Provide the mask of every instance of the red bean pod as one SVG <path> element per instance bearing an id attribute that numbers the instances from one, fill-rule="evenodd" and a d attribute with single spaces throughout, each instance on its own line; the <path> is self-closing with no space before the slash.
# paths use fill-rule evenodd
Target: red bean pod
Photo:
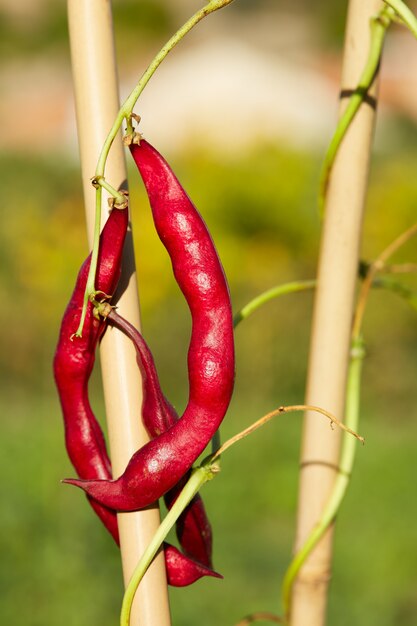
<path id="1" fill-rule="evenodd" d="M 137 355 L 137 360 L 142 376 L 143 395 L 142 412 L 143 422 L 150 436 L 154 438 L 158 436 L 176 423 L 179 418 L 175 410 L 162 393 L 153 357 L 150 349 L 140 332 L 111 307 L 106 307 L 106 319 L 123 332 L 131 339 L 135 347 Z M 206 566 L 212 569 L 212 531 L 201 496 L 197 493 L 176 522 L 177 536 L 184 554 Z M 188 478 L 188 473 L 175 487 L 165 494 L 164 498 L 168 509 L 172 507 Z"/>
<path id="2" fill-rule="evenodd" d="M 74 291 L 64 314 L 53 364 L 54 374 L 64 417 L 66 447 L 72 464 L 81 478 L 112 479 L 111 467 L 102 430 L 93 413 L 88 398 L 88 382 L 94 365 L 96 345 L 105 329 L 105 323 L 95 318 L 93 314 L 93 306 L 89 302 L 82 337 L 72 338 L 78 325 L 83 305 L 84 295 L 91 258 L 91 254 L 83 264 L 78 275 Z M 113 294 L 119 278 L 122 253 L 128 222 L 128 208 L 120 209 L 114 208 L 106 222 L 100 237 L 96 283 L 97 289 L 107 294 Z M 106 507 L 89 498 L 91 505 L 118 544 L 119 540 L 116 515 Z"/>
<path id="3" fill-rule="evenodd" d="M 189 585 L 195 582 L 203 576 L 210 576 L 218 578 L 223 578 L 223 576 L 202 564 L 190 559 L 173 546 L 169 544 L 164 544 L 165 561 L 167 573 L 167 581 L 171 586 L 180 587 Z"/>
<path id="4" fill-rule="evenodd" d="M 205 448 L 223 420 L 232 395 L 234 380 L 234 348 L 232 315 L 229 291 L 218 255 L 205 223 L 163 157 L 143 139 L 139 145 L 131 145 L 131 151 L 143 179 L 149 198 L 156 230 L 171 259 L 175 278 L 188 303 L 192 318 L 192 334 L 188 353 L 189 397 L 185 412 L 179 421 L 156 439 L 151 441 L 134 454 L 122 476 L 115 481 L 70 479 L 66 481 L 82 488 L 99 502 L 115 510 L 128 511 L 142 508 L 155 501 L 179 482 Z"/>
<path id="5" fill-rule="evenodd" d="M 58 390 L 64 417 L 66 446 L 71 462 L 81 478 L 112 478 L 111 467 L 102 430 L 95 417 L 88 400 L 88 383 L 94 364 L 96 346 L 105 329 L 105 323 L 93 316 L 93 307 L 89 303 L 82 338 L 71 339 L 80 319 L 88 273 L 91 259 L 91 254 L 83 264 L 79 272 L 74 290 L 62 320 L 59 338 L 53 364 L 55 379 Z M 128 213 L 127 209 L 113 209 L 103 229 L 100 238 L 97 275 L 96 279 L 97 289 L 107 294 L 114 293 L 120 274 L 121 258 L 128 221 Z M 209 568 L 182 554 L 174 546 L 164 543 L 164 552 L 168 583 L 174 586 L 182 586 L 191 584 L 203 576 L 220 576 Z M 119 538 L 116 512 L 88 497 L 90 504 L 118 545 Z"/>

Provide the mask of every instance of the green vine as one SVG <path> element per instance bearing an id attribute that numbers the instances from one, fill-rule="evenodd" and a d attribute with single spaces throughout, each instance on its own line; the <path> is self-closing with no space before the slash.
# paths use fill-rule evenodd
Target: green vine
<path id="1" fill-rule="evenodd" d="M 292 293 L 313 289 L 316 287 L 316 279 L 311 279 L 312 280 L 295 281 L 276 286 L 262 293 L 253 299 L 237 312 L 234 317 L 233 322 L 235 329 L 239 323 L 246 319 L 259 308 L 264 304 L 278 297 Z"/>
<path id="2" fill-rule="evenodd" d="M 218 465 L 212 462 L 210 457 L 197 468 L 193 470 L 189 479 L 172 507 L 169 511 L 159 527 L 138 563 L 126 589 L 123 600 L 120 618 L 120 626 L 129 626 L 132 605 L 135 594 L 138 587 L 151 562 L 160 548 L 165 538 L 185 508 L 200 489 L 206 482 L 212 479 L 219 470 Z"/>
<path id="3" fill-rule="evenodd" d="M 386 289 L 398 295 L 402 298 L 417 312 L 417 293 L 413 290 L 399 281 L 384 276 L 373 279 L 372 287 Z"/>
<path id="4" fill-rule="evenodd" d="M 345 432 L 343 439 L 340 461 L 337 476 L 330 496 L 318 522 L 309 535 L 302 546 L 293 558 L 285 574 L 282 589 L 282 599 L 285 618 L 288 623 L 291 606 L 291 593 L 294 582 L 303 564 L 334 519 L 345 496 L 354 462 L 356 449 L 356 441 Z M 347 388 L 347 395 L 345 417 L 345 426 L 356 432 L 359 419 L 360 387 L 362 364 L 365 353 L 362 340 L 360 337 L 352 341 Z"/>
<path id="5" fill-rule="evenodd" d="M 269 289 L 263 292 L 251 300 L 234 315 L 233 322 L 235 328 L 243 321 L 249 317 L 265 304 L 282 296 L 297 292 L 313 290 L 317 287 L 317 282 L 314 278 L 300 281 L 294 281 L 282 284 Z M 374 277 L 371 284 L 372 288 L 384 289 L 392 292 L 398 295 L 410 304 L 413 309 L 417 310 L 417 293 L 399 281 L 385 276 Z M 413 265 L 405 265 L 403 273 L 410 273 L 416 270 Z M 360 277 L 365 279 L 365 276 Z"/>
<path id="6" fill-rule="evenodd" d="M 93 181 L 96 183 L 95 221 L 91 262 L 84 297 L 84 302 L 79 325 L 74 337 L 81 337 L 87 311 L 88 302 L 95 294 L 95 282 L 97 266 L 101 216 L 102 196 L 102 188 L 110 189 L 104 177 L 106 163 L 113 142 L 124 122 L 126 120 L 128 132 L 133 132 L 132 117 L 133 109 L 140 95 L 159 66 L 172 49 L 184 38 L 187 33 L 203 19 L 210 14 L 232 3 L 234 0 L 211 0 L 186 21 L 161 49 L 154 58 L 140 78 L 137 84 L 120 108 L 112 127 L 106 138 L 99 156 Z M 125 196 L 112 188 L 116 206 L 118 202 L 126 202 Z"/>
<path id="7" fill-rule="evenodd" d="M 401 0 L 384 0 L 385 4 L 392 8 L 395 12 L 409 29 L 417 39 L 417 19 L 413 13 L 407 5 Z"/>
<path id="8" fill-rule="evenodd" d="M 325 155 L 320 177 L 318 202 L 320 215 L 324 214 L 326 197 L 331 170 L 341 143 L 349 127 L 357 113 L 367 94 L 374 80 L 378 70 L 379 65 L 386 32 L 395 15 L 394 10 L 388 7 L 384 7 L 379 13 L 370 20 L 371 39 L 368 57 L 357 87 L 352 94 L 344 111 L 339 120 L 334 134 L 331 140 Z"/>

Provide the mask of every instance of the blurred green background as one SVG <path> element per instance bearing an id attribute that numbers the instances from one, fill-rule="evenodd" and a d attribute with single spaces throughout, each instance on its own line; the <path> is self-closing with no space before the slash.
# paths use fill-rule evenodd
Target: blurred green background
<path id="1" fill-rule="evenodd" d="M 61 485 L 60 478 L 73 474 L 64 450 L 62 420 L 50 369 L 60 321 L 79 266 L 87 252 L 79 166 L 76 151 L 71 100 L 57 101 L 53 86 L 62 80 L 71 96 L 69 57 L 64 3 L 39 2 L 4 3 L 0 11 L 0 52 L 5 61 L 0 74 L 4 127 L 0 155 L 0 178 L 3 191 L 3 227 L 0 234 L 1 354 L 0 359 L 2 504 L 0 518 L 0 622 L 20 626 L 117 624 L 122 590 L 118 551 L 78 492 Z M 376 292 L 371 296 L 365 324 L 366 355 L 360 431 L 368 441 L 358 452 L 352 483 L 338 520 L 328 622 L 334 626 L 413 625 L 417 624 L 417 545 L 415 469 L 417 429 L 417 313 L 391 293 Z M 217 147 L 194 136 L 164 147 L 172 165 L 211 228 L 228 276 L 235 311 L 262 290 L 285 281 L 314 277 L 320 230 L 315 200 L 321 159 L 335 119 L 329 119 L 322 140 L 299 141 L 261 132 L 261 119 L 252 118 L 251 139 L 243 148 L 230 149 L 228 134 L 216 139 Z M 215 563 L 225 580 L 202 580 L 191 588 L 170 591 L 174 625 L 229 626 L 251 611 L 280 611 L 280 586 L 293 544 L 301 418 L 291 414 L 270 424 L 224 456 L 221 475 L 203 490 L 214 531 Z M 225 439 L 273 408 L 303 400 L 313 295 L 300 293 L 266 306 L 236 330 L 237 368 L 236 393 L 222 431 Z M 195 32 L 180 54 L 193 54 L 201 40 L 210 42 L 219 29 L 259 46 L 272 64 L 290 60 L 294 82 L 298 82 L 297 69 L 306 64 L 328 79 L 336 111 L 337 86 L 346 4 L 320 0 L 312 13 L 309 3 L 237 1 L 229 10 L 212 17 L 212 23 Z M 397 84 L 390 69 L 410 39 L 398 29 L 387 48 L 387 74 L 373 162 L 362 255 L 368 261 L 417 218 L 417 131 L 405 73 Z M 138 176 L 132 171 L 130 181 L 144 333 L 151 344 L 166 393 L 180 410 L 188 397 L 185 362 L 190 326 L 187 310 L 172 278 L 165 252 L 156 238 Z M 135 59 L 148 59 L 198 2 L 126 0 L 115 3 L 116 38 L 122 77 L 128 90 L 141 70 Z M 91 384 L 92 401 L 98 416 L 104 416 L 98 371 Z M 292 25 L 298 47 L 284 47 L 282 22 Z M 415 242 L 410 242 L 395 259 L 417 263 Z M 260 26 L 275 24 L 273 35 L 264 36 Z M 416 277 L 404 276 L 404 283 L 417 290 Z M 40 91 L 51 88 L 47 101 L 40 100 Z M 152 106 L 152 82 L 146 93 Z M 249 25 L 259 23 L 257 34 Z"/>

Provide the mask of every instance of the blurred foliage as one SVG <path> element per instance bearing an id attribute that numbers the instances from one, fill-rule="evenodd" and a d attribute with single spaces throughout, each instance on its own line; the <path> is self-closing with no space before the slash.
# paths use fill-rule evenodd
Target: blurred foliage
<path id="1" fill-rule="evenodd" d="M 307 19 L 313 19 L 319 31 L 319 34 L 322 45 L 331 46 L 339 48 L 343 40 L 347 9 L 347 1 L 332 2 L 331 0 L 316 0 L 314 3 L 314 14 L 312 11 L 312 4 L 307 0 L 282 0 L 278 2 L 275 0 L 258 0 L 255 2 L 252 0 L 237 0 L 234 8 L 237 13 L 250 13 L 258 15 L 262 9 L 270 13 L 282 11 L 280 12 L 292 13 L 299 16 L 300 20 Z"/>
<path id="2" fill-rule="evenodd" d="M 122 589 L 117 550 L 76 490 L 60 486 L 59 479 L 74 472 L 65 458 L 60 410 L 53 386 L 51 364 L 60 318 L 86 250 L 79 170 L 60 153 L 45 159 L 0 155 L 1 185 L 9 190 L 0 237 L 0 281 L 4 321 L 1 327 L 2 448 L 0 470 L 5 477 L 3 493 L 0 582 L 3 593 L 0 622 L 46 626 L 60 622 L 76 626 L 117 622 Z M 413 626 L 416 614 L 415 525 L 414 471 L 417 391 L 416 316 L 399 297 L 379 291 L 372 294 L 364 331 L 369 353 L 364 368 L 363 418 L 360 430 L 368 444 L 360 449 L 351 488 L 341 513 L 336 538 L 335 572 L 331 590 L 329 623 L 388 626 L 394 623 Z M 243 615 L 256 610 L 279 611 L 279 586 L 291 553 L 297 490 L 297 461 L 301 424 L 300 416 L 281 417 L 231 451 L 222 461 L 222 473 L 203 493 L 215 531 L 215 565 L 225 576 L 225 581 L 205 580 L 190 588 L 171 591 L 174 624 L 207 626 L 235 623 Z M 235 311 L 263 289 L 281 282 L 314 276 L 320 227 L 315 202 L 320 157 L 264 145 L 232 159 L 197 150 L 171 158 L 174 167 L 210 227 L 228 274 Z M 302 401 L 306 369 L 312 294 L 296 294 L 265 306 L 236 331 L 237 367 L 236 393 L 222 432 L 226 438 L 279 404 Z M 165 391 L 181 411 L 187 395 L 186 356 L 190 327 L 189 315 L 171 273 L 169 259 L 157 238 L 137 174 L 132 172 L 131 191 L 144 331 L 153 349 Z M 374 163 L 364 233 L 363 257 L 369 260 L 415 220 L 417 185 L 410 153 L 378 156 Z M 103 413 L 97 372 L 90 388 L 97 415 Z M 394 260 L 416 262 L 415 242 L 411 242 Z M 415 276 L 400 278 L 417 290 Z"/>
<path id="3" fill-rule="evenodd" d="M 5 58 L 11 54 L 18 57 L 23 57 L 35 54 L 48 54 L 64 51 L 67 55 L 68 37 L 67 15 L 65 3 L 57 3 L 51 0 L 46 0 L 43 4 L 42 11 L 35 13 L 35 17 L 31 19 L 17 18 L 0 7 L 0 52 Z M 117 31 L 121 33 L 120 40 L 121 52 L 128 55 L 129 47 L 133 41 L 154 39 L 154 37 L 163 38 L 174 29 L 172 7 L 163 0 L 124 0 L 114 4 L 113 12 Z"/>
<path id="4" fill-rule="evenodd" d="M 34 19 L 17 19 L 7 13 L 4 9 L 0 8 L 0 53 L 5 59 L 12 54 L 19 57 L 27 57 L 35 53 L 50 53 L 67 48 L 67 29 L 65 5 L 61 3 L 50 3 L 48 9 Z"/>
<path id="5" fill-rule="evenodd" d="M 65 3 L 51 0 L 43 0 L 38 9 L 32 7 L 28 20 L 23 12 L 16 15 L 0 5 L 0 55 L 7 59 L 12 55 L 18 59 L 35 55 L 68 54 L 68 34 L 66 8 Z M 147 45 L 149 41 L 156 38 L 160 41 L 168 38 L 179 25 L 178 7 L 167 0 L 123 0 L 113 3 L 113 12 L 118 52 L 121 59 L 128 59 L 133 49 L 137 51 L 138 47 Z M 305 0 L 299 0 L 296 4 L 290 0 L 277 1 L 273 0 L 238 0 L 231 9 L 236 21 L 256 11 L 257 15 L 264 13 L 271 14 L 281 11 L 293 14 L 303 20 L 313 20 L 318 30 L 318 35 L 323 42 L 338 47 L 343 39 L 343 31 L 345 20 L 347 3 L 328 0 L 317 0 L 314 5 L 314 14 L 311 10 L 311 4 Z M 204 3 L 195 1 L 195 11 Z M 186 19 L 185 13 L 181 19 Z"/>
<path id="6" fill-rule="evenodd" d="M 348 4 L 347 1 L 339 2 L 332 2 L 328 0 L 317 0 L 314 4 L 314 10 L 317 23 L 320 29 L 320 34 L 323 44 L 331 45 L 335 48 L 340 48 L 344 38 L 344 31 Z M 311 3 L 306 0 L 302 0 L 297 3 L 298 7 L 302 6 L 307 15 L 311 8 Z"/>

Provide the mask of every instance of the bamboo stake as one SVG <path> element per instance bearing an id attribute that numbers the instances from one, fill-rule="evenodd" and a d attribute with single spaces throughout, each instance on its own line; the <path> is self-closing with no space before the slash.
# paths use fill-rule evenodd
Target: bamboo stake
<path id="1" fill-rule="evenodd" d="M 318 283 L 314 307 L 306 397 L 306 404 L 320 406 L 338 416 L 343 415 L 353 309 L 363 212 L 368 177 L 369 157 L 374 125 L 374 105 L 366 103 L 361 108 L 350 127 L 337 155 L 329 183 L 318 271 Z M 295 551 L 299 549 L 320 517 L 335 479 L 340 447 L 340 433 L 330 429 L 311 412 L 305 414 L 301 455 L 301 469 Z M 331 570 L 332 542 L 332 529 L 324 536 L 301 569 L 293 589 L 290 619 L 291 626 L 321 626 L 325 623 L 327 591 Z M 342 78 L 342 97 L 357 85 L 368 54 L 370 38 L 370 18 L 384 5 L 378 0 L 350 0 L 346 32 Z M 346 105 L 342 98 L 341 112 Z M 372 95 L 376 93 L 374 84 Z"/>
<path id="2" fill-rule="evenodd" d="M 112 24 L 111 0 L 68 0 L 68 14 L 72 64 L 88 234 L 91 246 L 94 222 L 95 194 L 89 179 L 94 175 L 97 159 L 106 136 L 119 110 L 119 99 Z M 102 374 L 112 463 L 114 476 L 120 475 L 134 451 L 148 440 L 140 418 L 141 396 L 141 386 L 133 348 L 123 334 L 114 329 L 108 329 L 100 347 Z M 135 626 L 170 626 L 170 616 L 163 555 L 161 553 L 155 560 L 143 580 L 133 606 L 131 624 Z M 118 514 L 124 580 L 127 585 L 139 559 L 159 525 L 159 507 L 153 506 L 141 512 Z M 120 283 L 123 287 L 118 295 L 118 311 L 138 327 L 140 318 L 132 237 L 129 232 L 124 252 L 123 271 Z M 106 176 L 115 188 L 126 187 L 126 170 L 121 140 L 115 142 L 107 164 Z M 108 212 L 103 209 L 103 222 Z"/>

